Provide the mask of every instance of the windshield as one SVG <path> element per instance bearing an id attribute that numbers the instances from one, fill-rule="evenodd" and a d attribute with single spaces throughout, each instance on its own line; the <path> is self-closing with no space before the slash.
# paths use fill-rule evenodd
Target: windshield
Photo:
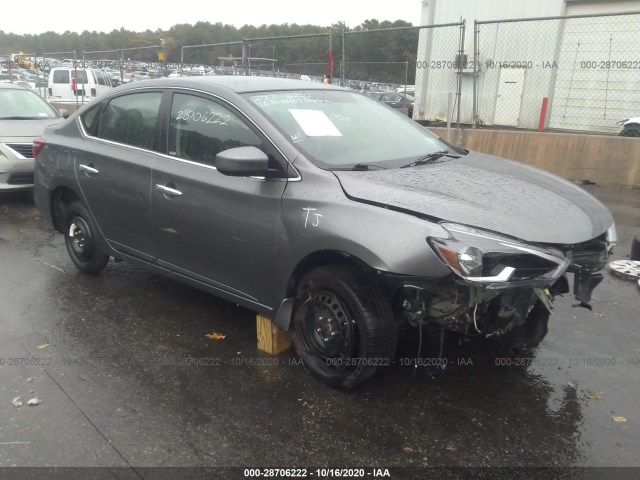
<path id="1" fill-rule="evenodd" d="M 59 116 L 53 108 L 36 93 L 31 91 L 20 88 L 3 89 L 0 89 L 0 120 L 5 119 L 29 119 L 56 118 Z"/>
<path id="2" fill-rule="evenodd" d="M 312 161 L 321 168 L 330 169 L 352 168 L 361 164 L 376 164 L 389 168 L 399 167 L 411 160 L 423 157 L 427 154 L 447 150 L 447 146 L 417 123 L 377 101 L 355 92 L 330 90 L 299 90 L 291 91 L 243 94 L 255 106 Z"/>

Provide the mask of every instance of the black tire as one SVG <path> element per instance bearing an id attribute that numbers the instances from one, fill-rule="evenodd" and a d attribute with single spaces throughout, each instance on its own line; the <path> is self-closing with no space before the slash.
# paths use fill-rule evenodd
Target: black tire
<path id="1" fill-rule="evenodd" d="M 78 201 L 71 204 L 66 210 L 64 229 L 65 244 L 72 261 L 82 273 L 97 275 L 104 269 L 109 260 L 109 256 L 101 251 L 97 241 L 97 228 L 87 208 L 83 202 Z"/>
<path id="2" fill-rule="evenodd" d="M 633 137 L 640 137 L 640 126 L 634 125 L 626 127 L 625 127 L 621 133 L 620 132 L 620 136 Z"/>
<path id="3" fill-rule="evenodd" d="M 306 368 L 311 374 L 331 387 L 343 390 L 352 388 L 373 376 L 379 367 L 390 365 L 394 357 L 397 341 L 396 324 L 389 301 L 379 286 L 364 274 L 348 266 L 336 265 L 316 268 L 306 273 L 297 285 L 294 309 L 293 341 L 296 352 L 302 359 Z"/>
<path id="4" fill-rule="evenodd" d="M 630 255 L 630 260 L 636 261 L 640 261 L 640 234 L 637 234 L 634 238 L 632 242 L 632 245 Z"/>

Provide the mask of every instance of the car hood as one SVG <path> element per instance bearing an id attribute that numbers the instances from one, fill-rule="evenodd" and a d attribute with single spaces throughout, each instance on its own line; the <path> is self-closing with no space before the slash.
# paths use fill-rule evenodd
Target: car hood
<path id="1" fill-rule="evenodd" d="M 590 240 L 604 233 L 613 224 L 613 218 L 605 206 L 581 187 L 545 171 L 501 158 L 474 152 L 457 159 L 443 158 L 444 162 L 403 169 L 364 171 L 334 171 L 347 196 L 354 200 L 410 211 L 440 220 L 444 220 L 502 233 L 531 243 L 574 244 Z"/>
<path id="2" fill-rule="evenodd" d="M 41 136 L 46 128 L 49 126 L 60 123 L 65 120 L 61 118 L 42 118 L 44 119 L 32 120 L 0 120 L 0 141 L 5 142 L 12 142 L 29 141 L 35 137 Z"/>

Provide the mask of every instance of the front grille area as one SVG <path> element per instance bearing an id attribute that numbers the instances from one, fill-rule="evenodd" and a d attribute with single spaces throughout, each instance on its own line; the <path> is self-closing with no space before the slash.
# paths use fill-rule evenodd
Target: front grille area
<path id="1" fill-rule="evenodd" d="M 24 157 L 29 159 L 33 159 L 32 143 L 28 143 L 24 144 L 20 143 L 21 144 L 4 144 L 8 147 Z"/>
<path id="2" fill-rule="evenodd" d="M 34 173 L 12 173 L 9 177 L 6 184 L 13 185 L 29 185 L 34 183 Z"/>

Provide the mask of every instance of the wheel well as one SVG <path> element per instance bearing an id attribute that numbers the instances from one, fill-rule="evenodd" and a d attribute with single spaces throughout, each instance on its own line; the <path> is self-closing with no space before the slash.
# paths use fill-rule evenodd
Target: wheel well
<path id="1" fill-rule="evenodd" d="M 68 206 L 77 201 L 81 200 L 79 196 L 71 189 L 64 186 L 56 188 L 52 194 L 51 205 L 53 225 L 58 232 L 63 233 L 64 226 L 63 223 Z"/>
<path id="2" fill-rule="evenodd" d="M 297 264 L 288 281 L 287 288 L 286 297 L 292 297 L 295 293 L 295 289 L 299 281 L 305 273 L 314 268 L 322 266 L 339 264 L 344 265 L 350 265 L 363 272 L 372 275 L 376 275 L 376 270 L 371 267 L 365 262 L 358 258 L 345 252 L 333 250 L 324 250 L 312 253 L 305 257 Z"/>

